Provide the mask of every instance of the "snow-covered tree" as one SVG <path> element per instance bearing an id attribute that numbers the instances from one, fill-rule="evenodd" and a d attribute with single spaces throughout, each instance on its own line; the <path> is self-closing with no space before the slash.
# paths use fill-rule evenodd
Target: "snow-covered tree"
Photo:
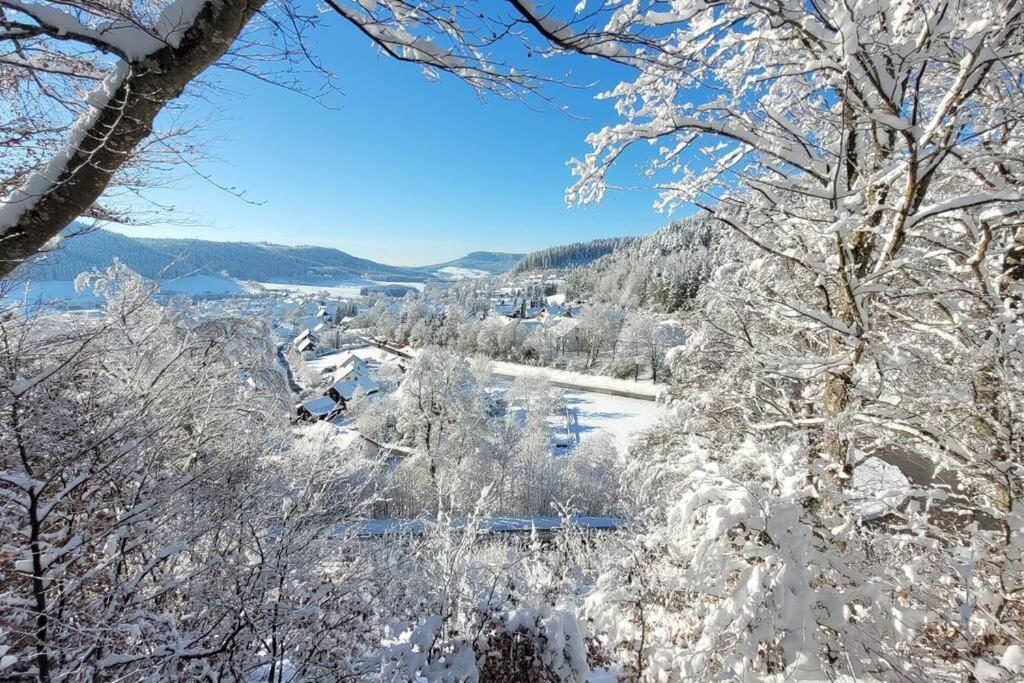
<path id="1" fill-rule="evenodd" d="M 571 203 L 601 200 L 609 169 L 633 148 L 653 150 L 645 175 L 660 192 L 659 208 L 672 209 L 693 201 L 706 209 L 736 237 L 719 244 L 718 270 L 702 288 L 692 320 L 701 325 L 677 360 L 687 379 L 679 435 L 664 435 L 676 454 L 641 453 L 697 507 L 669 520 L 668 529 L 686 529 L 683 520 L 696 520 L 692 537 L 675 537 L 682 565 L 707 574 L 687 575 L 683 590 L 710 581 L 703 597 L 682 598 L 690 608 L 669 629 L 691 622 L 700 636 L 689 642 L 693 652 L 713 653 L 716 640 L 732 653 L 719 661 L 696 658 L 688 676 L 733 675 L 894 676 L 907 672 L 902 654 L 912 647 L 939 670 L 940 652 L 955 651 L 953 669 L 962 676 L 1010 676 L 1017 665 L 1008 644 L 1021 637 L 1010 615 L 1020 610 L 1022 452 L 1019 442 L 1021 393 L 1021 133 L 1021 9 L 1005 2 L 867 3 L 706 3 L 681 1 L 670 6 L 606 3 L 585 16 L 550 17 L 535 27 L 562 49 L 613 61 L 635 73 L 607 93 L 622 118 L 590 136 L 592 151 L 575 161 Z M 905 534 L 861 531 L 852 489 L 858 470 L 870 455 L 896 462 L 923 487 L 897 516 Z M 772 568 L 814 590 L 795 602 L 781 600 L 748 575 Z M 721 482 L 694 487 L 696 445 L 730 466 Z M 880 557 L 862 532 L 880 547 L 911 548 L 920 535 L 932 535 L 941 550 L 922 565 L 895 551 Z M 914 459 L 929 463 L 929 470 L 950 470 L 966 497 L 929 492 L 931 475 L 915 476 Z M 723 527 L 705 524 L 746 500 L 758 501 Z M 732 457 L 750 439 L 777 459 Z M 700 496 L 716 490 L 736 490 L 724 508 Z M 942 527 L 938 519 L 959 511 L 979 521 Z M 704 571 L 689 562 L 716 547 Z M 912 611 L 893 625 L 890 604 Z M 772 519 L 789 519 L 786 529 L 771 529 Z M 659 599 L 673 597 L 668 583 Z"/>

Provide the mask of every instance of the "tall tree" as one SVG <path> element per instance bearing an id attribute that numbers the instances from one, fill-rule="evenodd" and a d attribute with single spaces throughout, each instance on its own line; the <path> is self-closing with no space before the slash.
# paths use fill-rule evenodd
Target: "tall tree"
<path id="1" fill-rule="evenodd" d="M 256 0 L 73 0 L 57 3 L 4 0 L 0 3 L 0 79 L 12 92 L 0 107 L 0 144 L 3 150 L 1 190 L 7 194 L 0 209 L 0 278 L 42 249 L 78 216 L 130 218 L 99 202 L 114 182 L 137 184 L 148 153 L 155 151 L 158 162 L 182 161 L 189 148 L 171 146 L 172 131 L 153 132 L 157 116 L 188 89 L 205 70 L 216 63 L 300 91 L 304 87 L 292 74 L 303 64 L 329 78 L 305 41 L 306 32 L 320 21 L 317 14 L 303 15 L 296 2 Z M 420 65 L 430 78 L 446 72 L 483 92 L 516 99 L 536 92 L 544 80 L 489 55 L 499 35 L 514 41 L 521 36 L 499 18 L 479 13 L 471 3 L 389 1 L 378 3 L 328 1 L 327 6 L 390 57 Z M 287 70 L 274 71 L 274 61 L 293 62 Z"/>

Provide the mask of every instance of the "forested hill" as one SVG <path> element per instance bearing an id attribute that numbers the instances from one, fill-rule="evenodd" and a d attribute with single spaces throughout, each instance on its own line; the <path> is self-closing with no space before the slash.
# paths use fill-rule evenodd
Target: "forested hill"
<path id="1" fill-rule="evenodd" d="M 484 271 L 490 274 L 497 274 L 504 273 L 522 259 L 526 255 L 519 253 L 491 252 L 487 251 L 476 251 L 457 259 L 421 268 L 423 270 L 440 271 L 445 268 L 457 268 Z"/>
<path id="2" fill-rule="evenodd" d="M 510 272 L 515 273 L 520 273 L 538 270 L 568 268 L 586 265 L 618 248 L 626 247 L 636 239 L 632 237 L 621 237 L 619 238 L 608 238 L 555 246 L 528 254 L 514 266 Z"/>
<path id="3" fill-rule="evenodd" d="M 165 276 L 177 277 L 189 274 L 225 275 L 236 279 L 273 282 L 324 283 L 360 278 L 400 282 L 419 281 L 447 275 L 439 270 L 445 265 L 467 263 L 465 267 L 493 273 L 503 272 L 520 255 L 478 252 L 439 266 L 411 267 L 392 266 L 353 256 L 337 249 L 314 246 L 290 246 L 267 243 L 221 242 L 191 239 L 136 238 L 101 229 L 87 229 L 80 225 L 72 225 L 58 249 L 21 270 L 36 280 L 70 280 L 83 271 L 109 266 L 114 256 L 143 276 L 153 278 L 171 265 Z"/>
<path id="4" fill-rule="evenodd" d="M 714 247 L 721 228 L 712 217 L 702 213 L 672 223 L 654 233 L 637 238 L 583 267 L 572 270 L 567 277 L 566 285 L 572 296 L 609 303 L 628 308 L 646 308 L 671 312 L 686 306 L 695 296 L 712 271 L 717 257 Z"/>

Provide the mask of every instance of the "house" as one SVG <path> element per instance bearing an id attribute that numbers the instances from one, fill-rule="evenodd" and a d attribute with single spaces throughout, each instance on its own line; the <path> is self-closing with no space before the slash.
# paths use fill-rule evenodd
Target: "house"
<path id="1" fill-rule="evenodd" d="M 551 305 L 543 306 L 536 315 L 537 318 L 544 321 L 554 318 L 571 318 L 575 317 L 571 309 L 559 306 Z"/>
<path id="2" fill-rule="evenodd" d="M 563 317 L 551 320 L 546 323 L 546 328 L 554 341 L 556 349 L 560 352 L 568 352 L 578 350 L 580 345 L 578 326 L 579 321 L 571 317 Z"/>
<path id="3" fill-rule="evenodd" d="M 514 304 L 507 303 L 503 300 L 492 304 L 492 310 L 499 315 L 510 315 L 516 312 L 517 308 Z"/>
<path id="4" fill-rule="evenodd" d="M 369 365 L 361 358 L 353 353 L 348 353 L 344 360 L 339 364 L 335 370 L 335 377 L 339 378 L 351 369 L 354 369 L 366 375 L 369 371 Z"/>
<path id="5" fill-rule="evenodd" d="M 341 414 L 345 407 L 326 395 L 300 404 L 296 408 L 297 417 L 302 420 L 311 421 L 328 420 L 333 419 Z"/>
<path id="6" fill-rule="evenodd" d="M 377 393 L 380 389 L 365 372 L 362 372 L 351 366 L 347 371 L 335 376 L 335 381 L 327 390 L 325 395 L 341 405 L 342 409 L 347 408 L 347 402 L 352 400 L 356 393 L 361 391 L 367 395 Z"/>
<path id="7" fill-rule="evenodd" d="M 318 340 L 315 334 L 308 328 L 306 328 L 293 340 L 292 344 L 295 349 L 301 353 L 308 351 L 315 351 L 318 344 Z"/>

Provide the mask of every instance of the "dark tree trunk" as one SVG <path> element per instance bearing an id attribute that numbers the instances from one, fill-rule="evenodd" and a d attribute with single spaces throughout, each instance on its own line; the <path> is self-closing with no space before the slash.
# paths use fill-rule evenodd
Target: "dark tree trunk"
<path id="1" fill-rule="evenodd" d="M 177 47 L 166 46 L 139 63 L 128 63 L 129 72 L 90 126 L 63 171 L 46 193 L 40 196 L 0 238 L 0 277 L 5 277 L 20 264 L 37 253 L 64 228 L 92 207 L 109 185 L 115 173 L 129 161 L 138 146 L 152 131 L 153 121 L 166 104 L 179 96 L 187 85 L 225 53 L 257 10 L 264 4 L 265 0 L 211 0 L 205 4 Z"/>

